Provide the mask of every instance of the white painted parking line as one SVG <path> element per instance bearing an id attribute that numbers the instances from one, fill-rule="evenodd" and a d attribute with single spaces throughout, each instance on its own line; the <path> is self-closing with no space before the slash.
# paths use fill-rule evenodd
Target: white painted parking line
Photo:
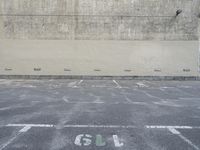
<path id="1" fill-rule="evenodd" d="M 77 85 L 80 85 L 83 81 L 84 80 L 80 80 Z"/>
<path id="2" fill-rule="evenodd" d="M 8 110 L 13 108 L 14 106 L 13 107 L 9 106 L 10 107 L 6 107 L 0 108 L 0 111 Z"/>
<path id="3" fill-rule="evenodd" d="M 174 128 L 168 128 L 171 133 L 177 135 L 178 135 L 181 133 L 178 131 Z"/>
<path id="4" fill-rule="evenodd" d="M 73 82 L 68 83 L 68 87 L 74 87 L 76 85 L 77 81 L 73 81 Z"/>
<path id="5" fill-rule="evenodd" d="M 64 128 L 128 128 L 126 129 L 131 128 L 136 128 L 136 126 L 128 125 L 129 126 L 117 125 L 64 125 Z M 56 127 L 56 125 L 48 124 L 9 124 L 5 126 L 10 127 L 36 127 L 45 128 L 49 128 Z"/>
<path id="6" fill-rule="evenodd" d="M 150 87 L 142 82 L 139 82 L 135 84 L 139 87 Z"/>
<path id="7" fill-rule="evenodd" d="M 91 101 L 78 101 L 74 102 L 70 101 L 65 101 L 66 103 L 71 104 L 105 104 L 105 102 L 99 101 L 89 102 Z"/>
<path id="8" fill-rule="evenodd" d="M 186 106 L 183 105 L 180 105 L 176 104 L 172 101 L 168 100 L 168 101 L 154 102 L 153 103 L 153 104 L 163 106 L 177 107 L 181 108 Z"/>
<path id="9" fill-rule="evenodd" d="M 116 84 L 117 88 L 122 88 L 119 83 L 115 80 L 112 81 Z"/>
<path id="10" fill-rule="evenodd" d="M 63 96 L 62 100 L 63 99 L 67 104 L 69 101 L 67 96 Z"/>
<path id="11" fill-rule="evenodd" d="M 181 88 L 192 88 L 192 86 L 179 85 L 176 87 Z"/>
<path id="12" fill-rule="evenodd" d="M 178 129 L 200 129 L 200 126 L 148 126 L 147 124 L 146 128 L 151 129 L 167 129 L 171 128 Z"/>
<path id="13" fill-rule="evenodd" d="M 72 125 L 66 125 L 63 127 L 68 128 L 138 128 L 137 126 L 131 125 L 76 125 L 70 124 Z M 200 129 L 200 126 L 159 126 L 147 125 L 145 126 L 144 127 L 144 128 L 151 129 Z M 49 128 L 56 127 L 56 125 L 50 124 L 9 124 L 5 126 L 10 127 L 34 127 Z"/>
<path id="14" fill-rule="evenodd" d="M 20 132 L 14 136 L 5 143 L 2 145 L 0 145 L 0 150 L 3 150 L 15 140 L 21 133 Z"/>
<path id="15" fill-rule="evenodd" d="M 159 88 L 168 89 L 173 89 L 177 87 L 171 87 L 163 86 L 165 87 L 161 87 Z"/>
<path id="16" fill-rule="evenodd" d="M 81 80 L 73 86 L 73 88 L 77 88 L 83 81 L 84 80 Z"/>
<path id="17" fill-rule="evenodd" d="M 90 87 L 97 88 L 114 88 L 112 86 L 98 85 L 93 85 Z M 116 86 L 115 88 L 126 89 L 132 89 L 129 87 L 124 87 L 126 86 L 121 87 L 120 85 L 120 87 Z"/>
<path id="18" fill-rule="evenodd" d="M 63 127 L 68 128 L 128 128 L 126 129 L 131 128 L 136 128 L 136 126 L 128 125 L 130 126 L 125 126 L 121 125 L 123 126 L 119 125 L 66 125 Z"/>
<path id="19" fill-rule="evenodd" d="M 19 131 L 20 132 L 26 132 L 31 129 L 31 126 L 26 126 Z"/>
<path id="20" fill-rule="evenodd" d="M 32 127 L 54 127 L 54 125 L 46 124 L 9 124 L 5 126 L 10 127 L 23 127 L 27 126 Z"/>
<path id="21" fill-rule="evenodd" d="M 134 102 L 128 98 L 126 94 L 123 93 L 124 96 L 126 101 L 129 103 L 130 103 Z"/>
<path id="22" fill-rule="evenodd" d="M 168 128 L 171 133 L 178 136 L 192 147 L 196 150 L 200 150 L 199 148 L 188 139 L 184 136 L 178 131 L 174 128 Z"/>
<path id="23" fill-rule="evenodd" d="M 193 100 L 198 100 L 199 102 L 200 98 L 192 97 L 186 97 L 184 98 L 179 98 L 179 100 L 190 100 L 188 101 Z"/>
<path id="24" fill-rule="evenodd" d="M 64 103 L 73 104 L 103 104 L 116 105 L 121 104 L 136 105 L 145 105 L 148 103 L 142 102 L 133 102 L 129 101 L 125 102 L 112 102 L 108 103 L 110 102 L 98 101 L 92 101 L 94 102 L 86 101 L 78 101 L 74 102 L 70 101 L 67 101 L 67 99 L 62 99 L 66 102 Z"/>
<path id="25" fill-rule="evenodd" d="M 200 150 L 200 148 L 199 148 L 188 139 L 184 136 L 182 134 L 178 134 L 178 136 L 192 147 L 196 150 Z"/>
<path id="26" fill-rule="evenodd" d="M 122 104 L 126 104 L 137 105 L 147 105 L 149 103 L 143 102 L 139 102 L 133 101 L 130 99 L 125 95 L 124 95 L 127 102 L 122 102 Z"/>

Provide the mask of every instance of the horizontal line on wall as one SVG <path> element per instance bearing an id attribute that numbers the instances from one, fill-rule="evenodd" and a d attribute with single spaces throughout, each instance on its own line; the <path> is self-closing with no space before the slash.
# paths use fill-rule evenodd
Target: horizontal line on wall
<path id="1" fill-rule="evenodd" d="M 176 17 L 174 16 L 138 16 L 124 15 L 56 15 L 42 14 L 37 14 L 39 15 L 35 14 L 0 14 L 0 16 L 49 16 L 47 17 L 52 16 L 66 16 L 75 17 L 79 16 L 84 17 L 152 17 L 152 18 L 154 17 L 163 18 L 161 17 L 166 18 Z"/>

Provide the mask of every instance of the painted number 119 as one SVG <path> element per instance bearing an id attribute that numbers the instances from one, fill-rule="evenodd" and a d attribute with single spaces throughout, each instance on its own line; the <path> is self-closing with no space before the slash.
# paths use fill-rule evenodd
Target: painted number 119
<path id="1" fill-rule="evenodd" d="M 81 135 L 77 135 L 74 142 L 76 144 L 74 145 L 81 146 L 88 146 L 92 144 L 93 140 L 92 141 L 93 136 L 89 134 L 79 134 Z M 105 140 L 103 139 L 102 135 L 98 134 L 97 136 L 96 134 L 95 142 L 96 146 L 105 146 L 106 144 Z M 124 143 L 120 141 L 119 137 L 116 135 L 111 136 L 113 137 L 113 139 L 115 147 L 121 147 L 125 144 Z"/>

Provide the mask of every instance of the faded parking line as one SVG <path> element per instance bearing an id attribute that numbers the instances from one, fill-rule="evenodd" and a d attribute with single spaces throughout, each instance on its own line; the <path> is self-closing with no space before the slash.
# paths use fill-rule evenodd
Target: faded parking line
<path id="1" fill-rule="evenodd" d="M 84 80 L 80 80 L 78 83 L 73 86 L 73 88 L 77 88 L 83 81 Z"/>
<path id="2" fill-rule="evenodd" d="M 128 128 L 126 129 L 131 128 L 138 128 L 137 126 L 129 125 L 65 125 L 62 127 L 69 128 Z M 149 129 L 173 129 L 171 128 L 176 129 L 200 129 L 200 126 L 159 126 L 148 125 L 144 126 L 144 128 Z M 56 125 L 50 124 L 9 124 L 5 126 L 8 127 L 34 127 L 49 128 L 56 127 Z"/>
<path id="3" fill-rule="evenodd" d="M 115 80 L 112 81 L 115 83 L 117 87 L 115 88 L 122 88 L 119 83 Z"/>
<path id="4" fill-rule="evenodd" d="M 14 141 L 21 133 L 19 131 L 19 133 L 12 137 L 12 138 L 2 145 L 0 145 L 0 150 L 3 150 L 4 149 Z"/>

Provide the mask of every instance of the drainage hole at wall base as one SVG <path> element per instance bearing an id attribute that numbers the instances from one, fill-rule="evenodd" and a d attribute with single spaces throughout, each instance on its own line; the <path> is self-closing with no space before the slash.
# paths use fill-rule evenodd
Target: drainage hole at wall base
<path id="1" fill-rule="evenodd" d="M 6 71 L 12 71 L 14 69 L 8 68 L 3 69 Z"/>
<path id="2" fill-rule="evenodd" d="M 69 72 L 72 70 L 70 69 L 64 68 L 64 71 Z"/>
<path id="3" fill-rule="evenodd" d="M 41 68 L 34 68 L 34 71 L 41 71 Z"/>
<path id="4" fill-rule="evenodd" d="M 98 69 L 94 69 L 95 72 L 100 72 L 102 70 Z"/>

